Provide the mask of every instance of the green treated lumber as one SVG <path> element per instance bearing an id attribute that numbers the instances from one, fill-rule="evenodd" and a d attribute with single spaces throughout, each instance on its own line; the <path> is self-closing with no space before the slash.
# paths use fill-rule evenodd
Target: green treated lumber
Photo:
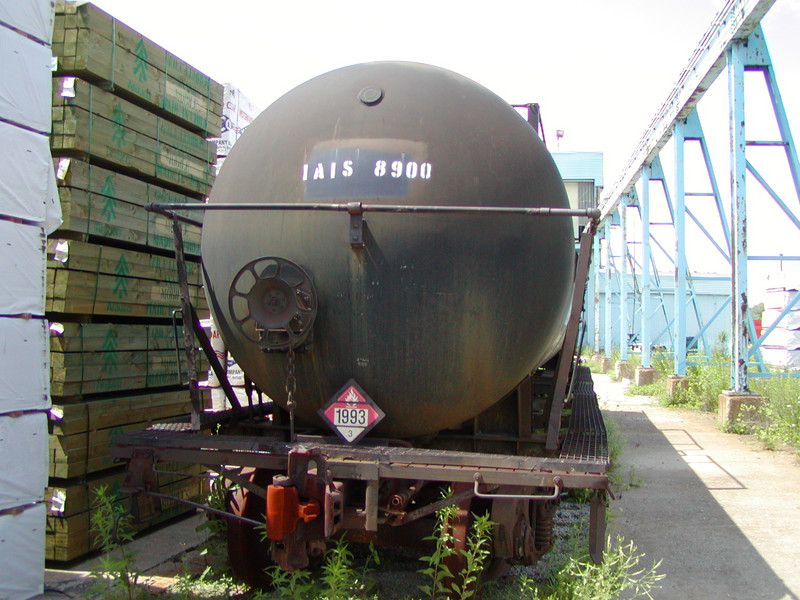
<path id="1" fill-rule="evenodd" d="M 211 137 L 219 137 L 221 124 L 222 86 L 127 26 L 91 4 L 57 1 L 52 52 L 57 58 L 56 73 L 78 75 L 104 85 L 115 92 Z"/>
<path id="2" fill-rule="evenodd" d="M 51 148 L 54 155 L 67 155 L 81 158 L 90 157 L 94 161 L 100 161 L 135 177 L 153 178 L 172 186 L 178 187 L 186 193 L 198 197 L 207 196 L 213 183 L 212 164 L 126 126 L 125 110 L 118 112 L 111 120 L 77 106 L 56 106 L 52 107 L 53 119 L 51 141 Z"/>
<path id="3" fill-rule="evenodd" d="M 176 260 L 171 257 L 73 240 L 60 240 L 52 237 L 47 244 L 48 268 L 59 270 L 63 269 L 142 279 L 149 279 L 162 282 L 178 282 Z M 192 286 L 201 286 L 200 263 L 186 261 L 187 283 Z M 120 288 L 117 295 L 122 296 L 123 292 Z"/>
<path id="4" fill-rule="evenodd" d="M 60 328 L 51 327 L 50 344 L 50 352 L 98 352 L 108 350 L 124 351 L 143 350 L 165 350 L 177 347 L 182 348 L 182 331 L 179 324 L 177 343 L 173 325 L 135 324 L 103 323 L 78 323 L 66 322 L 59 324 Z"/>
<path id="5" fill-rule="evenodd" d="M 99 544 L 91 529 L 91 519 L 94 509 L 90 509 L 67 517 L 51 515 L 47 517 L 45 536 L 45 556 L 48 560 L 63 561 L 71 561 L 99 548 Z M 142 531 L 193 509 L 185 504 L 172 500 L 163 500 L 160 513 L 153 512 L 152 505 L 142 496 L 136 499 L 141 520 L 131 525 L 133 532 Z M 200 503 L 207 492 L 207 484 L 203 479 L 193 478 L 185 478 L 163 484 L 160 491 L 168 495 Z"/>
<path id="6" fill-rule="evenodd" d="M 48 268 L 46 283 L 46 312 L 92 315 L 111 315 L 137 317 L 154 317 L 171 318 L 174 311 L 181 307 L 178 285 L 174 283 L 135 278 L 118 275 L 113 276 L 87 272 Z M 207 305 L 204 295 L 198 286 L 189 286 L 190 300 L 203 319 L 207 313 Z"/>
<path id="7" fill-rule="evenodd" d="M 188 414 L 190 410 L 189 390 L 182 389 L 173 391 L 131 395 L 127 396 L 70 403 L 55 402 L 50 412 L 52 433 L 56 435 L 69 435 L 94 430 L 115 427 L 132 422 L 141 422 L 151 419 L 155 421 Z"/>
<path id="8" fill-rule="evenodd" d="M 171 219 L 159 214 L 146 211 L 144 207 L 149 203 L 196 203 L 201 201 L 189 196 L 70 157 L 59 157 L 54 159 L 56 169 L 59 195 L 62 207 L 63 223 L 52 237 L 62 236 L 72 238 L 89 235 L 112 240 L 117 240 L 146 247 L 173 250 L 174 246 Z M 181 223 L 185 252 L 189 255 L 200 255 L 200 227 Z M 196 211 L 175 211 L 180 215 L 188 217 L 196 221 L 202 221 L 203 213 Z"/>
<path id="9" fill-rule="evenodd" d="M 48 504 L 48 515 L 58 517 L 68 517 L 88 511 L 95 502 L 97 489 L 104 487 L 107 494 L 119 496 L 125 477 L 125 471 L 116 471 L 110 473 L 92 477 L 66 480 L 56 479 L 51 480 L 45 492 L 45 498 Z M 180 482 L 186 483 L 188 478 L 186 474 L 199 474 L 203 472 L 202 465 L 168 462 L 159 464 L 158 482 L 160 487 L 171 486 Z M 120 497 L 117 503 L 121 504 L 125 502 L 124 498 Z"/>
<path id="10" fill-rule="evenodd" d="M 105 90 L 80 79 L 72 77 L 54 78 L 52 107 L 79 107 L 96 115 L 115 122 L 120 121 L 128 128 L 200 159 L 208 163 L 214 163 L 216 156 L 216 145 L 200 135 L 152 113 Z"/>

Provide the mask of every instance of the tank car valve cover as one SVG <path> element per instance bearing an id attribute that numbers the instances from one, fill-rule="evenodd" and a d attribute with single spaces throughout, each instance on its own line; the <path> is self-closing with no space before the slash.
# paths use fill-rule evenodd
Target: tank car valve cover
<path id="1" fill-rule="evenodd" d="M 337 434 L 344 441 L 352 444 L 357 442 L 385 417 L 384 413 L 355 381 L 351 379 L 319 410 L 319 414 L 322 418 Z"/>

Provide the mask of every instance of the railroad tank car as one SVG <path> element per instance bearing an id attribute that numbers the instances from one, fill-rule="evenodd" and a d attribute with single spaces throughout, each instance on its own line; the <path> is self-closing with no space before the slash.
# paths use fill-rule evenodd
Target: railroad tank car
<path id="1" fill-rule="evenodd" d="M 295 327 L 314 338 L 295 358 L 298 418 L 318 423 L 318 411 L 340 387 L 353 378 L 386 414 L 373 434 L 403 438 L 435 433 L 470 419 L 498 401 L 561 346 L 571 296 L 575 261 L 571 218 L 563 217 L 522 219 L 513 215 L 374 213 L 366 215 L 363 247 L 351 247 L 346 219 L 333 212 L 264 212 L 216 211 L 205 215 L 202 254 L 210 305 L 226 346 L 248 376 L 273 399 L 286 406 L 285 357 L 265 349 L 282 347 Z M 422 64 L 374 63 L 348 67 L 317 77 L 283 96 L 256 119 L 233 148 L 212 190 L 210 204 L 255 203 L 365 202 L 413 206 L 526 207 L 569 207 L 566 194 L 554 161 L 533 128 L 497 95 L 458 74 Z M 314 323 L 305 324 L 309 300 L 298 278 L 311 282 L 316 291 Z M 277 262 L 256 260 L 274 257 L 292 262 L 283 269 L 290 285 L 282 286 Z"/>
<path id="2" fill-rule="evenodd" d="M 235 573 L 249 582 L 261 582 L 270 563 L 290 570 L 305 567 L 333 536 L 413 546 L 430 534 L 437 510 L 449 504 L 457 508 L 451 524 L 455 548 L 466 545 L 473 511 L 488 512 L 493 522 L 489 573 L 516 563 L 531 564 L 552 547 L 554 510 L 565 489 L 594 489 L 590 511 L 591 555 L 598 560 L 603 548 L 608 459 L 605 432 L 588 370 L 579 365 L 578 332 L 597 210 L 571 210 L 556 165 L 534 127 L 498 96 L 469 79 L 443 69 L 415 63 L 382 62 L 350 66 L 322 75 L 292 90 L 263 112 L 248 128 L 225 161 L 207 204 L 149 206 L 173 218 L 179 279 L 183 258 L 179 210 L 203 210 L 202 264 L 209 307 L 227 347 L 252 383 L 273 401 L 242 404 L 229 385 L 187 297 L 181 297 L 192 412 L 190 422 L 164 424 L 116 438 L 112 454 L 129 462 L 125 491 L 160 501 L 155 470 L 167 460 L 212 465 L 231 486 L 226 502 L 229 548 Z M 222 382 L 233 408 L 213 415 L 201 410 L 192 361 L 196 337 Z M 571 217 L 590 217 L 576 250 Z M 449 566 L 457 574 L 464 556 L 455 552 Z"/>

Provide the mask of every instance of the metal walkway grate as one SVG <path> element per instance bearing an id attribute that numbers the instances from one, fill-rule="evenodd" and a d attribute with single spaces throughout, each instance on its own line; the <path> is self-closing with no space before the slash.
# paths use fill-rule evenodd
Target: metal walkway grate
<path id="1" fill-rule="evenodd" d="M 568 431 L 563 443 L 560 458 L 564 459 L 609 463 L 608 446 L 606 430 L 594 388 L 589 367 L 579 366 L 575 374 L 577 378 L 574 385 Z"/>

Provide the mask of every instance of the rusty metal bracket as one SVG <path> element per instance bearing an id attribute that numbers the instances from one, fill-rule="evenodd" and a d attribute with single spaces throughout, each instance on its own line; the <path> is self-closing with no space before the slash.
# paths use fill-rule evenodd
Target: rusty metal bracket
<path id="1" fill-rule="evenodd" d="M 364 222 L 363 213 L 363 208 L 360 202 L 347 203 L 347 211 L 350 215 L 349 224 L 350 222 L 349 237 L 351 247 L 356 248 L 364 248 L 363 229 Z"/>
<path id="2" fill-rule="evenodd" d="M 429 504 L 413 511 L 406 513 L 399 518 L 390 521 L 389 525 L 403 525 L 432 514 L 443 508 L 457 504 L 473 497 L 474 493 L 472 489 L 468 489 Z"/>
<path id="3" fill-rule="evenodd" d="M 590 501 L 590 516 L 589 537 L 588 541 L 590 557 L 595 564 L 601 564 L 603 560 L 603 554 L 606 543 L 606 516 L 607 500 L 605 492 L 599 491 L 593 495 Z"/>
<path id="4" fill-rule="evenodd" d="M 161 512 L 161 503 L 159 498 L 152 495 L 158 493 L 159 489 L 158 479 L 155 470 L 155 451 L 150 449 L 135 450 L 129 459 L 123 483 L 119 491 L 129 496 L 129 512 L 138 523 L 140 516 L 138 496 L 142 494 L 152 498 L 151 510 L 156 514 Z"/>
<path id="5" fill-rule="evenodd" d="M 189 292 L 182 233 L 179 219 L 173 213 L 172 222 L 174 245 L 174 251 L 176 259 L 183 325 L 184 343 L 187 362 L 187 369 L 189 390 L 191 405 L 191 429 L 198 432 L 202 426 L 202 413 L 196 369 L 194 338 L 197 338 L 224 390 L 227 397 L 231 403 L 234 417 L 240 419 L 241 411 L 241 406 L 227 378 L 227 374 L 220 364 L 211 346 L 210 341 L 199 323 L 199 319 L 191 303 Z"/>

